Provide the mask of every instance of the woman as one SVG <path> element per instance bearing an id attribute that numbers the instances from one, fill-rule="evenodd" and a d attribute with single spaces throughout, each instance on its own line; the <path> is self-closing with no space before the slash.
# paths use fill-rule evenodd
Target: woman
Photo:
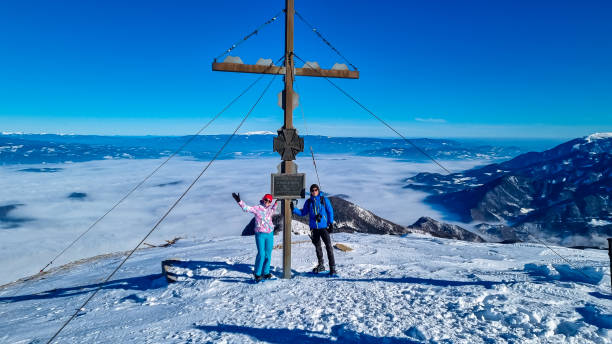
<path id="1" fill-rule="evenodd" d="M 265 194 L 258 206 L 247 206 L 240 198 L 239 193 L 232 193 L 232 195 L 243 211 L 253 213 L 256 221 L 255 232 L 255 239 L 258 252 L 255 261 L 254 277 L 257 283 L 263 279 L 268 279 L 272 277 L 270 270 L 271 255 L 273 246 L 274 225 L 272 221 L 272 216 L 276 210 L 277 204 L 276 200 L 272 205 L 273 198 L 271 194 Z"/>

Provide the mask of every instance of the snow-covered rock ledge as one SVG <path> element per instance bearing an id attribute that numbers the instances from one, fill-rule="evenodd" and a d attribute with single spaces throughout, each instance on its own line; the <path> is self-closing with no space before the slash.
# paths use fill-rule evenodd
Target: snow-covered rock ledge
<path id="1" fill-rule="evenodd" d="M 554 248 L 590 278 L 562 262 L 545 247 L 535 244 L 508 245 L 464 242 L 410 234 L 402 236 L 355 234 L 333 234 L 333 241 L 344 243 L 355 249 L 350 252 L 335 251 L 341 277 L 329 278 L 306 273 L 315 264 L 314 249 L 310 243 L 295 244 L 292 249 L 294 276 L 291 280 L 278 279 L 258 284 L 251 283 L 251 270 L 256 247 L 251 237 L 230 237 L 203 241 L 183 240 L 171 247 L 140 250 L 98 294 L 80 315 L 67 326 L 57 339 L 62 343 L 164 343 L 205 342 L 250 343 L 254 342 L 365 343 L 397 342 L 500 343 L 611 343 L 610 284 L 607 252 L 598 250 L 576 250 L 559 247 Z M 0 342 L 15 343 L 46 342 L 98 284 L 119 263 L 119 256 L 111 256 L 102 259 L 86 261 L 69 269 L 59 269 L 25 286 L 18 296 L 12 296 L 21 285 L 11 285 L 0 291 Z M 160 261 L 172 257 L 191 260 L 183 266 L 183 281 L 168 285 L 160 272 Z M 282 252 L 275 249 L 273 256 L 274 273 L 280 275 Z M 308 237 L 294 237 L 294 241 L 305 241 Z"/>

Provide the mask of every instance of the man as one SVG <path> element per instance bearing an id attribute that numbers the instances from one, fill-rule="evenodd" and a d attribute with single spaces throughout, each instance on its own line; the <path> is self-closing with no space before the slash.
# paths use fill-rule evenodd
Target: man
<path id="1" fill-rule="evenodd" d="M 302 216 L 309 215 L 309 225 L 312 234 L 311 239 L 315 247 L 318 261 L 318 265 L 313 269 L 313 273 L 317 273 L 325 271 L 323 256 L 321 245 L 321 238 L 325 244 L 330 269 L 329 270 L 329 275 L 337 275 L 334 256 L 329 233 L 333 230 L 333 210 L 330 201 L 320 194 L 319 186 L 313 183 L 310 188 L 310 198 L 305 201 L 304 206 L 301 210 L 294 208 L 293 203 L 291 203 L 292 212 L 297 215 Z"/>

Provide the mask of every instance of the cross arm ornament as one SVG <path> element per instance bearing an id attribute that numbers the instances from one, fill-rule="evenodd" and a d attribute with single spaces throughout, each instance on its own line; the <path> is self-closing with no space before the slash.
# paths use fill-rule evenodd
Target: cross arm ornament
<path id="1" fill-rule="evenodd" d="M 212 67 L 212 71 L 239 72 L 246 73 L 269 74 L 285 75 L 286 71 L 285 67 L 281 66 L 252 65 L 246 64 L 223 62 L 213 62 Z M 304 68 L 295 68 L 295 72 L 294 75 L 299 76 L 325 77 L 334 78 L 340 78 L 359 79 L 359 71 L 347 70 Z"/>

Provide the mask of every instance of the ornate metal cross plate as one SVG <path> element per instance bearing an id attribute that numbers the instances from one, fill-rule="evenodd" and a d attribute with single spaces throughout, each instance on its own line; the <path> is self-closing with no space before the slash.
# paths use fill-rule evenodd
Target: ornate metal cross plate
<path id="1" fill-rule="evenodd" d="M 298 136 L 296 129 L 282 129 L 278 131 L 278 136 L 274 138 L 273 143 L 273 150 L 279 153 L 284 161 L 288 161 L 295 160 L 296 156 L 299 152 L 303 152 L 304 148 L 304 139 Z"/>

